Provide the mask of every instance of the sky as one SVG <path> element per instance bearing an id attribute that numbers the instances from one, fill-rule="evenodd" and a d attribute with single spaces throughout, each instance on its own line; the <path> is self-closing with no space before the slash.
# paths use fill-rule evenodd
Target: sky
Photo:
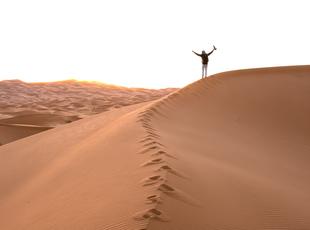
<path id="1" fill-rule="evenodd" d="M 183 87 L 201 77 L 201 62 L 199 57 L 193 54 L 192 50 L 199 52 L 204 49 L 209 52 L 214 44 L 218 49 L 210 56 L 208 74 L 237 69 L 276 66 L 309 64 L 310 57 L 309 4 L 306 0 L 233 0 L 133 0 L 0 0 L 0 80 L 11 79 L 18 79 L 29 82 L 55 81 L 69 79 L 96 81 L 123 86 L 152 88 Z"/>

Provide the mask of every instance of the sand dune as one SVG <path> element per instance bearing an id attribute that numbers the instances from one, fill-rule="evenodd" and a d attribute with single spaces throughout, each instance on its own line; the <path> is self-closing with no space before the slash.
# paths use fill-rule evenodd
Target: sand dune
<path id="1" fill-rule="evenodd" d="M 68 123 L 90 115 L 101 113 L 112 109 L 157 99 L 175 90 L 176 89 L 166 89 L 156 90 L 137 88 L 129 88 L 121 87 L 94 82 L 67 81 L 44 83 L 27 83 L 17 80 L 9 80 L 7 81 L 0 81 L 0 124 L 18 124 L 18 127 L 8 126 L 0 126 L 0 143 L 4 144 L 46 130 L 46 127 L 54 127 Z M 43 126 L 45 127 L 30 128 L 29 125 L 36 126 Z"/>
<path id="2" fill-rule="evenodd" d="M 23 124 L 28 125 L 43 126 L 54 127 L 58 125 L 69 123 L 79 119 L 81 118 L 78 116 L 68 116 L 53 114 L 42 114 L 38 113 L 36 114 L 35 114 L 18 115 L 10 118 L 2 119 L 0 121 L 1 124 Z"/>
<path id="3" fill-rule="evenodd" d="M 81 118 L 78 116 L 69 116 L 52 114 L 28 113 L 24 115 L 16 115 L 16 116 L 0 120 L 0 143 L 3 145 L 31 135 L 33 135 L 46 130 L 56 127 L 56 126 L 66 124 L 75 121 Z"/>
<path id="4" fill-rule="evenodd" d="M 129 106 L 89 117 L 14 142 L 0 147 L 0 229 L 98 229 L 111 230 L 115 229 L 152 230 L 227 229 L 231 230 L 242 229 L 310 229 L 310 188 L 309 179 L 310 125 L 309 121 L 310 109 L 310 66 L 300 66 L 236 71 L 219 74 L 196 82 L 162 99 L 152 102 Z"/>
<path id="5" fill-rule="evenodd" d="M 111 108 L 134 104 L 157 99 L 175 90 L 176 89 L 165 89 L 157 90 L 138 88 L 129 88 L 110 85 L 94 82 L 87 82 L 71 80 L 65 81 L 41 83 L 27 83 L 17 80 L 9 80 L 5 81 L 0 81 L 0 119 L 20 115 L 25 115 L 37 113 L 47 113 L 61 115 L 78 115 L 83 116 L 95 114 L 109 110 Z"/>
<path id="6" fill-rule="evenodd" d="M 33 135 L 52 128 L 52 127 L 37 126 L 29 125 L 25 125 L 5 124 L 0 124 L 0 144 L 3 145 L 17 140 L 25 137 Z"/>

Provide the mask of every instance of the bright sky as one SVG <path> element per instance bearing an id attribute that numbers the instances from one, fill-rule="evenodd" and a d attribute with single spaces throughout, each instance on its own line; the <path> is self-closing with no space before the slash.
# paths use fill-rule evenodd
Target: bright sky
<path id="1" fill-rule="evenodd" d="M 309 1 L 294 0 L 186 0 L 49 0 L 0 0 L 0 80 L 9 79 L 20 79 L 26 81 L 51 81 L 67 79 L 94 80 L 112 84 L 134 87 L 160 88 L 165 87 L 181 87 L 199 78 L 201 74 L 201 60 L 190 51 L 211 50 L 213 44 L 219 49 L 210 56 L 209 74 L 235 69 L 267 66 L 309 64 L 310 56 L 310 39 L 309 24 L 310 20 Z"/>

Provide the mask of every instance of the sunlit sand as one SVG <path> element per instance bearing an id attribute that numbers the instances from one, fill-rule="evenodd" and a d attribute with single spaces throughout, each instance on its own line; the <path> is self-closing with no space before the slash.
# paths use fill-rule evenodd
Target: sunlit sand
<path id="1" fill-rule="evenodd" d="M 252 229 L 310 229 L 310 171 L 309 167 L 310 109 L 310 66 L 285 67 L 243 70 L 222 73 L 202 79 L 160 99 L 115 109 L 81 119 L 7 144 L 0 147 L 0 229 L 11 230 L 58 229 L 153 230 Z"/>
<path id="2" fill-rule="evenodd" d="M 130 105 L 152 100 L 157 99 L 175 90 L 172 88 L 157 90 L 138 88 L 129 88 L 104 84 L 103 83 L 71 80 L 55 82 L 39 83 L 27 83 L 17 80 L 12 80 L 8 81 L 0 81 L 0 144 L 5 144 L 61 125 L 69 123 L 88 116 Z"/>

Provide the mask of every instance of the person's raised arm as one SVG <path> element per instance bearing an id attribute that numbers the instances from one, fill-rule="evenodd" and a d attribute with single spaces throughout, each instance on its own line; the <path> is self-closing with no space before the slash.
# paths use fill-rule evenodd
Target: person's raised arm
<path id="1" fill-rule="evenodd" d="M 212 54 L 214 51 L 214 50 L 218 50 L 217 49 L 213 44 L 213 50 L 212 51 L 208 53 L 208 56 Z"/>
<path id="2" fill-rule="evenodd" d="M 198 56 L 202 57 L 201 56 L 201 55 L 193 51 L 192 52 Z"/>

